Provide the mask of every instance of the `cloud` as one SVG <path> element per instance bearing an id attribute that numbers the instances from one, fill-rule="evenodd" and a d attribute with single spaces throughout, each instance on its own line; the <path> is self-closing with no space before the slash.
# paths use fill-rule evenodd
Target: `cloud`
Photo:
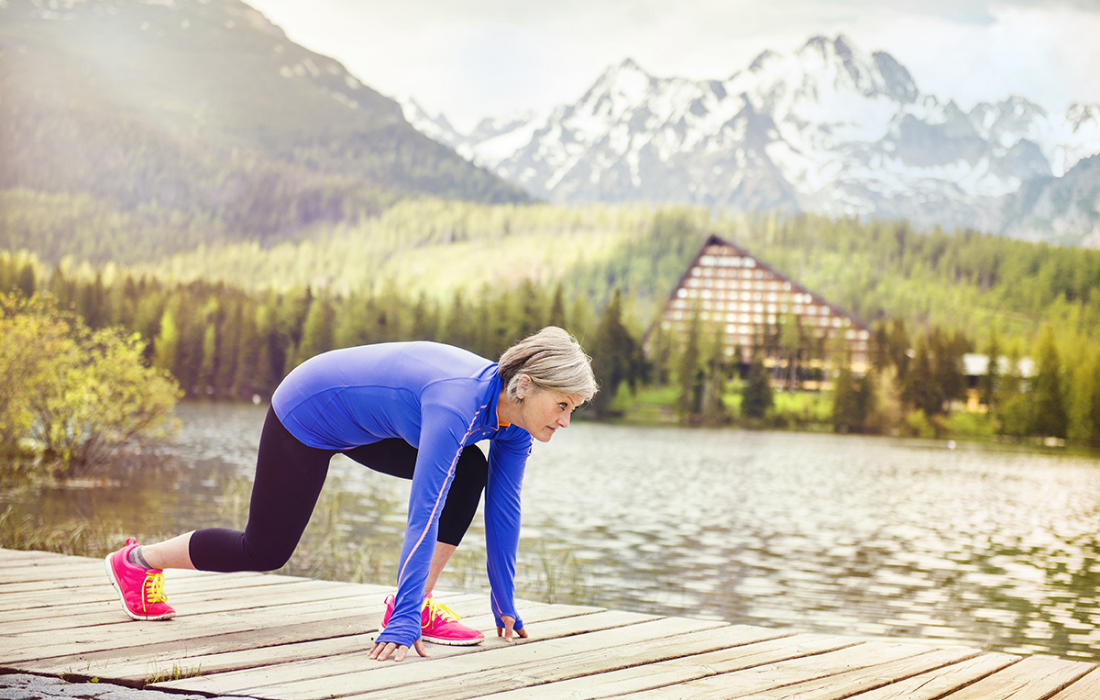
<path id="1" fill-rule="evenodd" d="M 254 0 L 254 5 L 283 27 L 292 39 L 343 61 L 361 80 L 388 95 L 411 94 L 430 109 L 442 110 L 461 127 L 471 126 L 480 117 L 531 108 L 545 109 L 577 99 L 607 67 L 630 57 L 654 75 L 720 80 L 745 67 L 764 49 L 793 52 L 812 36 L 846 34 L 863 50 L 887 50 L 908 68 L 922 90 L 969 105 L 1017 94 L 1036 99 L 1050 109 L 1063 109 L 1070 100 L 1100 101 L 1100 58 L 1095 37 L 1100 35 L 1100 0 L 814 0 L 785 0 L 763 3 L 751 0 L 560 0 L 550 3 L 518 3 L 513 0 L 311 0 Z"/>

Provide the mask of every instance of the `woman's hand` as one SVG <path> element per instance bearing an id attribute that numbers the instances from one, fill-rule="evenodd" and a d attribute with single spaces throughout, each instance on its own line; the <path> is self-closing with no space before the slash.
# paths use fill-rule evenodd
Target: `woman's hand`
<path id="1" fill-rule="evenodd" d="M 503 637 L 506 642 L 513 643 L 513 634 L 517 634 L 522 638 L 528 638 L 528 634 L 525 628 L 514 630 L 515 618 L 510 616 L 501 616 L 506 626 L 503 628 L 497 627 L 498 637 Z"/>
<path id="2" fill-rule="evenodd" d="M 377 642 L 373 647 L 370 654 L 370 658 L 375 660 L 384 661 L 392 654 L 394 655 L 393 661 L 400 662 L 405 658 L 409 648 L 403 645 L 399 645 L 393 642 L 385 643 Z M 414 642 L 414 648 L 420 656 L 426 658 L 430 656 L 424 648 L 422 640 L 419 639 Z"/>

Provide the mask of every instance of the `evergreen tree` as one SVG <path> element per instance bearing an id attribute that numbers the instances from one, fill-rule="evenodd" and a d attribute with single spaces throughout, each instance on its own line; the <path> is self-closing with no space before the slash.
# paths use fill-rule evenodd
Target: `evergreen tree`
<path id="1" fill-rule="evenodd" d="M 1097 352 L 1094 357 L 1093 365 L 1091 375 L 1091 394 L 1089 406 L 1089 442 L 1095 446 L 1100 447 L 1100 352 Z"/>
<path id="2" fill-rule="evenodd" d="M 545 307 L 538 289 L 530 280 L 525 280 L 520 288 L 519 295 L 518 316 L 514 333 L 516 338 L 524 338 L 536 333 L 544 327 Z"/>
<path id="3" fill-rule="evenodd" d="M 1035 434 L 1051 437 L 1066 438 L 1069 420 L 1062 392 L 1062 368 L 1052 330 L 1048 325 L 1042 335 L 1038 349 L 1038 366 L 1032 389 L 1033 401 L 1033 430 Z"/>
<path id="4" fill-rule="evenodd" d="M 593 371 L 601 389 L 592 400 L 592 406 L 597 415 L 606 416 L 620 386 L 625 382 L 633 392 L 641 373 L 643 360 L 640 346 L 623 324 L 620 292 L 616 289 L 608 306 L 601 319 L 589 351 L 592 358 Z"/>
<path id="5" fill-rule="evenodd" d="M 159 330 L 155 339 L 153 365 L 168 372 L 174 372 L 176 362 L 179 338 L 177 325 L 175 319 L 178 303 L 172 303 L 164 310 L 160 319 Z"/>
<path id="6" fill-rule="evenodd" d="M 443 326 L 443 341 L 461 348 L 471 349 L 473 342 L 473 333 L 471 327 L 472 321 L 463 295 L 461 290 L 456 290 L 453 295 L 449 313 Z"/>
<path id="7" fill-rule="evenodd" d="M 930 416 L 942 413 L 943 403 L 943 393 L 934 374 L 929 349 L 926 340 L 921 340 L 916 350 L 902 383 L 902 400 L 914 410 L 923 411 L 925 415 Z"/>
<path id="8" fill-rule="evenodd" d="M 63 267 L 59 264 L 51 274 L 47 289 L 48 293 L 53 297 L 58 307 L 62 309 L 70 309 L 74 307 L 75 299 L 75 283 L 68 278 Z"/>
<path id="9" fill-rule="evenodd" d="M 729 378 L 730 364 L 725 354 L 725 344 L 723 340 L 723 325 L 714 323 L 715 334 L 711 341 L 705 368 L 705 382 L 700 410 L 703 422 L 712 425 L 725 423 L 728 418 L 724 401 L 724 396 Z"/>
<path id="10" fill-rule="evenodd" d="M 25 298 L 29 298 L 35 294 L 37 290 L 37 280 L 34 266 L 31 262 L 27 262 L 21 268 L 16 278 L 16 287 Z"/>
<path id="11" fill-rule="evenodd" d="M 832 420 L 834 428 L 837 432 L 855 432 L 862 426 L 862 417 L 860 411 L 858 391 L 855 378 L 848 363 L 844 362 L 838 369 L 834 384 L 834 390 Z"/>
<path id="12" fill-rule="evenodd" d="M 995 328 L 991 327 L 986 352 L 989 358 L 986 373 L 979 378 L 979 401 L 986 405 L 991 412 L 995 409 L 997 398 L 997 391 L 999 387 L 999 358 L 1001 354 L 1001 346 Z"/>
<path id="13" fill-rule="evenodd" d="M 205 328 L 203 336 L 202 356 L 195 384 L 195 393 L 209 395 L 214 394 L 214 378 L 217 361 L 218 346 L 217 337 L 217 326 L 213 323 L 208 323 Z"/>
<path id="14" fill-rule="evenodd" d="M 297 352 L 297 364 L 334 348 L 335 314 L 333 305 L 327 296 L 321 296 L 312 301 L 302 328 L 300 345 Z"/>
<path id="15" fill-rule="evenodd" d="M 752 419 L 763 419 L 772 407 L 774 400 L 769 374 L 763 362 L 762 353 L 755 353 L 750 364 L 743 391 L 741 411 L 744 417 Z"/>
<path id="16" fill-rule="evenodd" d="M 682 420 L 689 420 L 699 412 L 701 400 L 700 364 L 700 318 L 697 308 L 688 327 L 688 332 L 679 358 L 677 376 L 680 390 L 678 400 L 678 408 Z"/>
<path id="17" fill-rule="evenodd" d="M 547 325 L 569 330 L 568 323 L 566 316 L 563 289 L 560 281 L 556 286 L 551 305 Z"/>
<path id="18" fill-rule="evenodd" d="M 236 314 L 239 319 L 237 354 L 233 364 L 235 369 L 232 382 L 227 393 L 234 398 L 248 399 L 264 390 L 260 377 L 261 349 L 264 341 L 257 328 L 257 316 L 259 309 L 249 305 L 240 304 Z"/>
<path id="19" fill-rule="evenodd" d="M 220 304 L 223 310 L 219 317 L 220 322 L 217 327 L 217 348 L 216 369 L 213 380 L 214 393 L 220 396 L 230 396 L 236 381 L 237 364 L 240 354 L 239 347 L 244 326 L 242 303 L 240 299 L 232 299 Z"/>
<path id="20" fill-rule="evenodd" d="M 933 376 L 944 402 L 964 399 L 966 394 L 966 379 L 963 366 L 963 357 L 969 348 L 969 342 L 962 333 L 957 332 L 949 336 L 936 327 L 929 336 L 929 344 L 932 352 Z"/>
<path id="21" fill-rule="evenodd" d="M 669 382 L 671 377 L 672 339 L 671 335 L 664 326 L 662 321 L 658 320 L 655 324 L 649 339 L 649 357 L 648 368 L 651 372 L 649 380 L 654 386 L 663 386 Z"/>
<path id="22" fill-rule="evenodd" d="M 413 309 L 410 335 L 412 340 L 436 340 L 438 336 L 439 319 L 434 307 L 429 301 L 426 294 L 421 292 Z"/>
<path id="23" fill-rule="evenodd" d="M 890 359 L 897 373 L 898 381 L 904 384 L 909 367 L 911 342 L 903 319 L 895 318 L 892 322 L 887 341 Z"/>
<path id="24" fill-rule="evenodd" d="M 85 324 L 94 331 L 107 325 L 109 315 L 106 307 L 107 301 L 107 294 L 105 289 L 101 272 L 97 271 L 92 282 L 82 285 L 80 289 L 77 311 L 83 318 Z"/>

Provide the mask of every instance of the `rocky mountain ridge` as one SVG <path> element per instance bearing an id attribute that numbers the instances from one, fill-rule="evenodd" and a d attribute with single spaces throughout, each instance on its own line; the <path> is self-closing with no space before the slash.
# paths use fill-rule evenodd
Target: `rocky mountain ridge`
<path id="1" fill-rule="evenodd" d="M 418 129 L 538 197 L 558 203 L 655 201 L 685 203 L 720 209 L 770 209 L 909 219 L 922 226 L 967 227 L 1065 244 L 1100 247 L 1100 183 L 1087 160 L 1100 152 L 1100 105 L 1076 104 L 1057 116 L 1021 96 L 962 110 L 955 102 L 922 92 L 907 69 L 885 51 L 865 53 L 844 36 L 834 38 L 814 37 L 791 55 L 765 50 L 748 67 L 721 81 L 653 77 L 630 58 L 608 69 L 575 103 L 560 105 L 547 114 L 483 120 L 470 134 L 459 133 L 440 115 L 430 115 L 412 101 L 403 102 L 405 117 Z"/>

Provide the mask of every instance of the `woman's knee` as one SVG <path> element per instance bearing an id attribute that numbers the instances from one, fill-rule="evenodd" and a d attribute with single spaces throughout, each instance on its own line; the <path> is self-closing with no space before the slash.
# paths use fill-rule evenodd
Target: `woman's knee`
<path id="1" fill-rule="evenodd" d="M 278 570 L 288 563 L 296 547 L 296 543 L 289 547 L 280 543 L 263 543 L 258 545 L 246 540 L 244 544 L 244 549 L 250 570 L 268 572 Z"/>

